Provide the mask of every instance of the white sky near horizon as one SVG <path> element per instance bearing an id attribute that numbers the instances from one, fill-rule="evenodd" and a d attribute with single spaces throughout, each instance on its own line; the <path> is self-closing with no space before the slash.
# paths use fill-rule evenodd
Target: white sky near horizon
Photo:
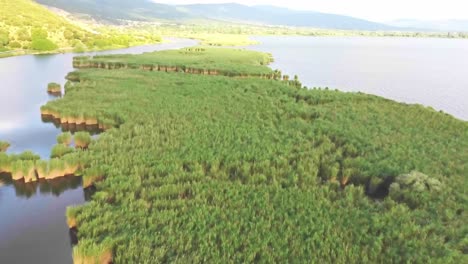
<path id="1" fill-rule="evenodd" d="M 435 20 L 458 19 L 468 19 L 468 0 L 151 0 L 155 2 L 170 4 L 216 3 L 230 3 L 234 2 L 249 5 L 272 5 L 284 7 L 288 7 L 292 9 L 316 11 L 321 12 L 347 15 L 379 22 L 384 22 L 399 19 Z"/>

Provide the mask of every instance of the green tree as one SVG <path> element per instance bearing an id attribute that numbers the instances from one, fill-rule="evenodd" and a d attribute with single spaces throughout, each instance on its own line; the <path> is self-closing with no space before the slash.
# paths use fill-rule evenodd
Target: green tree
<path id="1" fill-rule="evenodd" d="M 54 50 L 58 48 L 58 46 L 50 40 L 48 39 L 34 39 L 32 42 L 31 47 L 33 50 L 42 51 L 50 51 Z"/>
<path id="2" fill-rule="evenodd" d="M 31 31 L 31 36 L 33 40 L 38 39 L 47 39 L 48 37 L 48 32 L 40 28 L 33 28 Z"/>
<path id="3" fill-rule="evenodd" d="M 3 47 L 8 45 L 10 40 L 9 41 L 9 36 L 8 32 L 4 31 L 0 31 L 0 47 Z"/>

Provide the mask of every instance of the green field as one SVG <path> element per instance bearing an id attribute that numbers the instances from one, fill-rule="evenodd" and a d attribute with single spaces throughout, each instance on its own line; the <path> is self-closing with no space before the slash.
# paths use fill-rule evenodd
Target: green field
<path id="1" fill-rule="evenodd" d="M 466 161 L 468 157 L 468 123 L 418 105 L 405 105 L 371 95 L 316 89 L 308 90 L 276 80 L 151 71 L 136 69 L 80 69 L 72 75 L 75 82 L 66 86 L 66 96 L 50 102 L 43 109 L 54 112 L 59 116 L 93 116 L 98 121 L 102 119 L 113 125 L 86 149 L 63 156 L 80 154 L 86 186 L 95 185 L 97 191 L 90 202 L 83 206 L 70 208 L 67 212 L 68 226 L 77 228 L 79 241 L 73 252 L 76 263 L 91 263 L 111 260 L 115 263 L 202 263 L 272 262 L 371 263 L 464 263 L 468 249 Z M 191 54 L 180 55 L 187 51 L 167 51 L 134 56 L 126 55 L 100 58 L 115 62 L 144 64 L 173 62 L 181 65 L 205 64 L 246 69 L 253 73 L 266 70 L 261 64 L 268 55 L 243 51 L 204 48 L 206 53 L 201 60 L 194 60 Z"/>

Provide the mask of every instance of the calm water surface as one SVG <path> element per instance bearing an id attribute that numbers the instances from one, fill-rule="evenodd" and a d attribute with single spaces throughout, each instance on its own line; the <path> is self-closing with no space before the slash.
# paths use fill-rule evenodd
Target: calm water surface
<path id="1" fill-rule="evenodd" d="M 447 39 L 411 38 L 375 38 L 353 37 L 254 37 L 262 44 L 248 48 L 272 53 L 275 59 L 272 67 L 292 76 L 296 73 L 302 82 L 309 87 L 327 87 L 344 91 L 358 91 L 381 96 L 401 102 L 422 104 L 448 113 L 460 119 L 468 120 L 468 40 Z"/>
<path id="2" fill-rule="evenodd" d="M 23 184 L 9 180 L 5 175 L 0 175 L 0 263 L 30 263 L 61 264 L 72 263 L 70 235 L 66 225 L 65 212 L 67 206 L 85 203 L 85 197 L 80 178 L 76 177 L 60 179 L 50 182 L 43 182 L 31 184 Z M 49 82 L 56 82 L 65 85 L 65 75 L 72 70 L 72 58 L 77 54 L 59 54 L 57 55 L 23 56 L 0 59 L 0 140 L 5 140 L 13 144 L 8 153 L 18 153 L 29 150 L 41 155 L 44 160 L 48 158 L 52 147 L 56 142 L 56 137 L 62 131 L 50 123 L 45 123 L 41 120 L 40 107 L 53 98 L 46 93 L 46 87 Z M 171 42 L 160 45 L 151 45 L 118 50 L 89 53 L 87 54 L 118 54 L 127 53 L 136 54 L 150 51 L 182 48 L 196 45 L 196 41 L 176 39 Z"/>

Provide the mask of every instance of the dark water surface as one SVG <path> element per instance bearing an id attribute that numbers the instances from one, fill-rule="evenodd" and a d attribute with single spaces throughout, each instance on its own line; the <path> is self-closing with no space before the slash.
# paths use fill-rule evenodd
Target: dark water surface
<path id="1" fill-rule="evenodd" d="M 81 179 L 77 177 L 70 177 L 47 182 L 28 184 L 13 182 L 5 175 L 0 175 L 0 264 L 20 263 L 30 263 L 61 264 L 72 263 L 70 236 L 65 217 L 66 206 L 85 203 L 85 195 L 81 185 Z M 48 159 L 52 147 L 56 142 L 56 136 L 61 133 L 61 129 L 50 123 L 45 123 L 41 120 L 40 107 L 53 98 L 46 93 L 47 83 L 56 82 L 65 85 L 65 75 L 72 70 L 72 58 L 77 54 L 58 54 L 56 55 L 32 55 L 0 59 L 0 139 L 12 143 L 8 153 L 18 153 L 30 150 L 40 155 L 44 159 Z M 169 43 L 136 47 L 125 49 L 88 53 L 89 54 L 135 54 L 157 50 L 176 49 L 196 45 L 196 41 L 179 39 L 175 39 Z"/>
<path id="2" fill-rule="evenodd" d="M 330 37 L 254 37 L 262 44 L 248 48 L 272 53 L 275 59 L 272 68 L 281 70 L 286 74 L 292 75 L 297 74 L 302 82 L 309 87 L 327 87 L 344 91 L 358 91 L 381 96 L 401 102 L 410 103 L 416 103 L 442 110 L 460 119 L 468 120 L 468 40 L 462 39 L 401 38 Z"/>

